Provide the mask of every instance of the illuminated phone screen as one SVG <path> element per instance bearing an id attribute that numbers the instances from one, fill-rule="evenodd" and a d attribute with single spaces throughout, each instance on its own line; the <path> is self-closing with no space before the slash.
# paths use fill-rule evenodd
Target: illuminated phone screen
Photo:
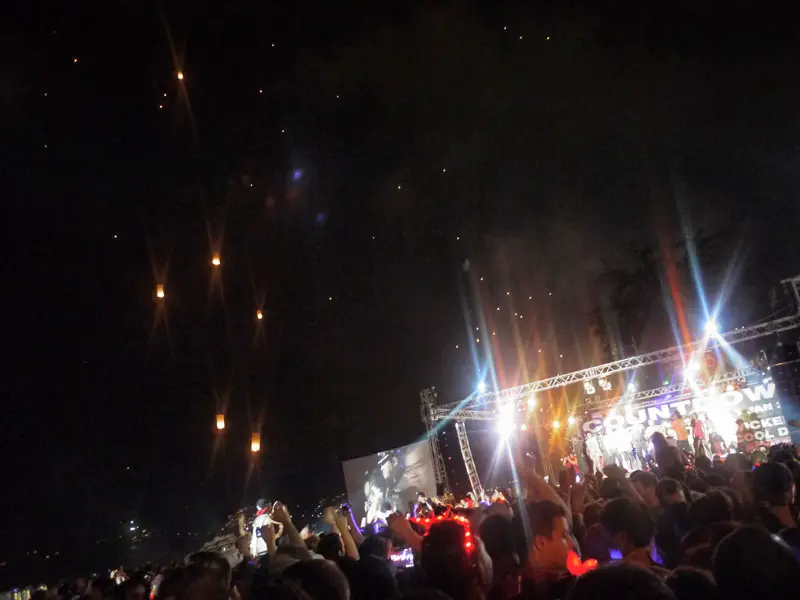
<path id="1" fill-rule="evenodd" d="M 410 568 L 414 566 L 414 552 L 409 548 L 405 548 L 405 549 L 393 552 L 390 556 L 393 563 L 398 568 Z"/>

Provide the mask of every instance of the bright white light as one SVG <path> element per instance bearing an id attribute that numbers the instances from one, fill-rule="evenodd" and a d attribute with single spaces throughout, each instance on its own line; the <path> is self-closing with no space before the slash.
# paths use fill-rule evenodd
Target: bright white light
<path id="1" fill-rule="evenodd" d="M 552 424 L 552 428 L 557 431 L 560 427 L 560 423 L 558 420 L 554 420 Z"/>
<path id="2" fill-rule="evenodd" d="M 704 328 L 707 336 L 711 337 L 719 334 L 718 326 L 716 320 L 712 318 L 706 323 Z"/>
<path id="3" fill-rule="evenodd" d="M 575 420 L 574 416 L 569 416 L 568 420 L 568 424 L 570 425 L 574 425 L 575 424 Z"/>
<path id="4" fill-rule="evenodd" d="M 529 410 L 533 410 L 536 406 L 537 402 L 535 395 L 531 395 L 528 399 L 527 401 L 527 405 Z"/>
<path id="5" fill-rule="evenodd" d="M 486 385 L 484 381 L 480 381 L 477 386 L 477 389 L 479 393 L 484 393 L 486 390 Z"/>
<path id="6" fill-rule="evenodd" d="M 515 426 L 510 416 L 511 415 L 501 415 L 497 422 L 497 431 L 503 439 L 507 438 L 511 435 L 515 428 Z"/>
<path id="7" fill-rule="evenodd" d="M 520 425 L 520 431 L 527 431 L 527 425 L 524 423 Z"/>
<path id="8" fill-rule="evenodd" d="M 633 392 L 636 390 L 636 386 L 634 382 L 630 382 L 627 387 L 627 388 L 629 392 Z"/>
<path id="9" fill-rule="evenodd" d="M 700 365 L 696 358 L 692 358 L 689 362 L 684 372 L 685 377 L 689 378 L 693 373 L 697 373 L 700 369 Z"/>

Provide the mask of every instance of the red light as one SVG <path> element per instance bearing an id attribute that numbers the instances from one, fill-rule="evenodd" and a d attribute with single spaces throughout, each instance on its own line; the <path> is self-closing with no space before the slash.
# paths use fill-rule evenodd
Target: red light
<path id="1" fill-rule="evenodd" d="M 430 518 L 426 518 L 425 521 L 425 523 L 430 523 Z"/>
<path id="2" fill-rule="evenodd" d="M 443 518 L 443 516 L 439 515 L 437 518 L 437 520 L 442 520 Z"/>
<path id="3" fill-rule="evenodd" d="M 465 543 L 465 547 L 468 548 L 470 548 L 472 545 L 472 543 L 468 541 L 468 542 Z"/>
<path id="4" fill-rule="evenodd" d="M 469 537 L 471 536 L 471 532 L 467 531 L 466 533 L 465 531 L 465 537 Z"/>

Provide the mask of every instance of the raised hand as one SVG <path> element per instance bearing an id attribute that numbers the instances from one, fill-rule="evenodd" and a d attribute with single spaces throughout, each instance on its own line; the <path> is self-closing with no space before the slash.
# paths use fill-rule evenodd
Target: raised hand
<path id="1" fill-rule="evenodd" d="M 291 517 L 286 507 L 281 502 L 276 502 L 273 506 L 271 514 L 271 518 L 277 522 L 285 525 L 291 521 Z"/>

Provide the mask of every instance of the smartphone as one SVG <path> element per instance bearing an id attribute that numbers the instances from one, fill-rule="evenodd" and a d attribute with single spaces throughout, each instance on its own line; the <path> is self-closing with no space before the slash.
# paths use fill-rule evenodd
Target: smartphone
<path id="1" fill-rule="evenodd" d="M 414 567 L 414 554 L 412 548 L 403 548 L 405 549 L 393 551 L 390 555 L 392 563 L 398 568 L 410 568 Z"/>

